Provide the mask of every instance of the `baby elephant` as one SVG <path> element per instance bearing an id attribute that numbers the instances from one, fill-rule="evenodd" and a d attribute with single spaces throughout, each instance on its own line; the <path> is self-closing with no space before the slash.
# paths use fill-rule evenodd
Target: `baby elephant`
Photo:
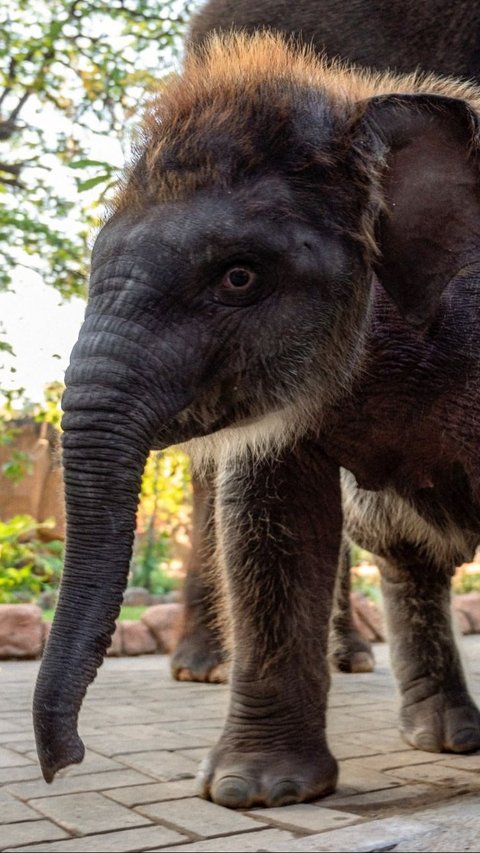
<path id="1" fill-rule="evenodd" d="M 328 626 L 343 524 L 352 538 L 382 557 L 383 589 L 392 641 L 392 658 L 401 696 L 401 729 L 408 742 L 425 750 L 467 752 L 480 747 L 480 714 L 468 693 L 450 622 L 449 584 L 454 565 L 471 557 L 480 537 L 480 216 L 479 129 L 480 89 L 436 78 L 377 76 L 323 63 L 307 50 L 296 52 L 272 34 L 212 40 L 205 52 L 190 56 L 182 75 L 169 81 L 149 108 L 138 153 L 93 252 L 89 305 L 67 375 L 63 425 L 68 544 L 60 601 L 37 683 L 34 704 L 37 744 L 45 778 L 84 757 L 76 723 L 81 703 L 108 646 L 127 577 L 142 468 L 149 450 L 183 442 L 201 470 L 214 460 L 217 470 L 218 561 L 222 564 L 234 635 L 230 708 L 223 734 L 202 770 L 202 793 L 225 806 L 277 805 L 312 799 L 335 790 L 338 768 L 325 739 L 325 712 L 329 678 L 326 656 Z"/>

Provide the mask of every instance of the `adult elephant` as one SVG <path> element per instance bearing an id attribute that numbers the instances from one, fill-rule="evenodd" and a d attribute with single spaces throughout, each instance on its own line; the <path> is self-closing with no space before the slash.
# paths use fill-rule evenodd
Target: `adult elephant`
<path id="1" fill-rule="evenodd" d="M 320 53 L 381 70 L 391 68 L 401 72 L 409 72 L 418 68 L 425 71 L 477 78 L 480 74 L 480 3 L 463 0 L 336 0 L 299 0 L 293 4 L 272 0 L 260 3 L 255 0 L 210 0 L 192 20 L 189 41 L 193 47 L 201 45 L 212 33 L 240 29 L 250 32 L 263 28 L 271 28 L 312 45 Z M 184 629 L 171 660 L 172 674 L 180 680 L 224 681 L 227 673 L 222 632 L 211 562 L 212 540 L 214 528 L 212 478 L 194 479 L 194 520 L 193 547 L 184 588 L 185 614 Z M 348 555 L 345 548 L 340 561 L 331 634 L 331 659 L 336 667 L 345 672 L 370 671 L 373 667 L 373 654 L 371 648 L 354 627 L 351 611 Z"/>
<path id="2" fill-rule="evenodd" d="M 191 30 L 192 44 L 202 43 L 213 31 L 223 32 L 241 28 L 247 32 L 254 32 L 261 28 L 271 29 L 312 44 L 317 51 L 325 53 L 329 58 L 340 58 L 364 67 L 408 73 L 417 68 L 437 74 L 459 76 L 469 79 L 478 77 L 480 73 L 480 3 L 467 0 L 298 0 L 294 4 L 279 0 L 265 0 L 261 3 L 256 0 L 210 0 L 192 21 Z"/>

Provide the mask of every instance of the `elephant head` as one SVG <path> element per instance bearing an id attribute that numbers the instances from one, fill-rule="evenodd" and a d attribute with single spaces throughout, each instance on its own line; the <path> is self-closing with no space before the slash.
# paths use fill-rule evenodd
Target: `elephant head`
<path id="1" fill-rule="evenodd" d="M 196 454 L 266 453 L 328 423 L 328 413 L 361 377 L 362 355 L 374 313 L 374 285 L 378 278 L 407 320 L 423 328 L 437 313 L 443 293 L 457 272 L 475 263 L 478 244 L 477 120 L 470 90 L 447 83 L 372 77 L 321 63 L 308 53 L 295 53 L 276 37 L 262 36 L 213 41 L 206 52 L 190 58 L 182 75 L 170 82 L 149 107 L 137 156 L 93 251 L 90 293 L 85 321 L 72 354 L 64 396 L 63 445 L 67 516 L 67 553 L 59 605 L 37 683 L 34 704 L 37 744 L 45 778 L 50 782 L 58 768 L 81 761 L 84 747 L 76 732 L 81 701 L 108 647 L 127 577 L 142 470 L 149 450 L 183 442 Z"/>

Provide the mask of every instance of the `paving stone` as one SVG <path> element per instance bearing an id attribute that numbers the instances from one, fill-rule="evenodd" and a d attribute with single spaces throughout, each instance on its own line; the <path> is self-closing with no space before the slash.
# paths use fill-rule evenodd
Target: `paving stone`
<path id="1" fill-rule="evenodd" d="M 65 840 L 61 842 L 54 842 L 46 846 L 42 844 L 35 844 L 15 849 L 15 853 L 107 853 L 135 853 L 146 849 L 150 850 L 154 846 L 163 847 L 170 845 L 178 844 L 185 840 L 185 836 L 179 833 L 161 826 L 140 827 L 118 832 L 110 832 L 97 835 Z"/>
<path id="2" fill-rule="evenodd" d="M 460 788 L 471 787 L 480 787 L 480 775 L 472 768 L 473 772 L 469 773 L 449 766 L 443 766 L 438 763 L 434 764 L 399 768 L 393 770 L 387 771 L 389 776 L 398 780 L 411 780 L 422 783 L 428 783 L 450 787 Z"/>
<path id="3" fill-rule="evenodd" d="M 147 805 L 137 807 L 137 812 L 153 820 L 158 820 L 172 825 L 180 831 L 184 830 L 206 838 L 232 833 L 233 834 L 250 830 L 258 830 L 259 824 L 250 817 L 199 798 L 191 798 Z"/>
<path id="4" fill-rule="evenodd" d="M 5 719 L 0 719 L 0 734 L 11 732 L 14 732 L 18 729 L 14 721 L 9 721 Z"/>
<path id="5" fill-rule="evenodd" d="M 175 752 L 159 751 L 152 750 L 148 752 L 129 754 L 120 754 L 115 757 L 126 765 L 148 774 L 153 777 L 162 781 L 173 781 L 185 778 L 194 778 L 198 770 L 198 763 Z"/>
<path id="6" fill-rule="evenodd" d="M 349 733 L 348 738 L 350 742 L 355 743 L 364 748 L 368 746 L 372 749 L 372 754 L 378 754 L 384 752 L 405 751 L 405 742 L 401 737 L 397 729 L 392 727 L 391 729 L 384 729 L 380 731 L 373 730 Z"/>
<path id="7" fill-rule="evenodd" d="M 470 772 L 475 772 L 480 771 L 480 753 L 476 754 L 466 755 L 441 755 L 439 763 L 440 765 Z"/>
<path id="8" fill-rule="evenodd" d="M 20 752 L 26 752 L 34 748 L 34 741 L 33 734 L 29 739 L 25 731 L 17 731 L 12 731 L 0 733 L 0 744 L 4 747 L 13 749 Z"/>
<path id="9" fill-rule="evenodd" d="M 366 822 L 349 827 L 310 836 L 292 841 L 290 845 L 279 845 L 268 849 L 277 853 L 329 853 L 374 853 L 374 851 L 395 850 L 400 842 L 419 838 L 432 831 L 431 824 L 408 818 L 396 817 Z"/>
<path id="10" fill-rule="evenodd" d="M 405 803 L 417 803 L 438 797 L 438 791 L 426 785 L 410 785 L 406 784 L 387 789 L 372 791 L 362 794 L 356 793 L 345 796 L 332 795 L 332 806 L 340 809 L 344 808 L 353 812 L 359 811 L 363 816 L 366 811 L 377 812 L 384 808 L 395 806 Z"/>
<path id="11" fill-rule="evenodd" d="M 338 736 L 329 737 L 329 742 L 332 752 L 338 760 L 349 759 L 375 755 L 379 753 L 378 749 L 364 742 L 354 743 L 347 738 L 340 739 L 342 738 Z"/>
<path id="12" fill-rule="evenodd" d="M 36 747 L 33 735 L 29 738 L 27 737 L 25 732 L 21 733 L 11 734 L 10 740 L 5 733 L 2 737 L 0 734 L 0 740 L 3 747 L 25 755 L 29 758 L 29 753 L 35 751 L 36 756 Z"/>
<path id="13" fill-rule="evenodd" d="M 200 731 L 194 735 L 185 732 L 182 727 L 176 729 L 150 723 L 135 725 L 122 725 L 111 727 L 107 733 L 92 735 L 85 738 L 86 746 L 103 754 L 108 751 L 112 756 L 119 753 L 137 752 L 152 748 L 156 750 L 169 750 L 199 748 L 204 748 L 209 745 Z"/>
<path id="14" fill-rule="evenodd" d="M 0 823 L 0 850 L 13 826 L 16 834 L 7 850 L 35 849 L 36 853 L 75 853 L 106 850 L 136 851 L 139 845 L 150 851 L 273 851 L 283 844 L 289 850 L 302 843 L 323 845 L 333 839 L 327 850 L 389 849 L 408 850 L 476 850 L 474 839 L 480 837 L 480 754 L 471 756 L 430 754 L 408 748 L 397 733 L 394 684 L 387 663 L 387 647 L 376 647 L 377 667 L 375 674 L 334 676 L 329 715 L 331 749 L 343 762 L 338 793 L 309 805 L 307 810 L 354 815 L 356 822 L 333 829 L 286 828 L 284 808 L 276 820 L 274 810 L 253 810 L 246 816 L 193 798 L 199 755 L 219 738 L 229 694 L 223 686 L 175 683 L 170 679 L 167 657 L 108 658 L 88 693 L 82 712 L 81 732 L 87 741 L 95 739 L 84 763 L 60 772 L 53 786 L 43 783 L 36 761 L 31 722 L 31 692 L 39 663 L 25 661 L 0 664 L 0 744 L 11 764 L 13 753 L 28 764 L 0 768 Z M 428 825 L 428 829 L 410 836 L 410 840 L 380 840 L 370 834 L 378 821 L 401 811 L 406 818 Z M 473 664 L 470 668 L 473 694 L 480 694 L 480 636 L 467 636 L 462 643 Z M 56 811 L 51 821 L 65 819 L 88 834 L 74 839 L 45 818 L 46 809 Z M 350 828 L 363 843 L 364 826 L 368 826 L 367 847 L 341 846 L 339 841 Z M 200 839 L 202 819 L 216 835 Z M 191 802 L 211 811 L 197 820 Z M 231 821 L 251 820 L 250 828 L 237 829 Z M 98 803 L 121 810 L 106 815 Z M 80 814 L 67 804 L 73 799 L 83 807 Z M 42 827 L 48 826 L 51 840 L 43 840 Z M 165 781 L 165 775 L 175 777 L 189 776 L 175 781 Z M 155 816 L 144 816 L 144 809 L 156 810 Z M 391 787 L 376 789 L 379 779 Z M 172 815 L 187 825 L 172 824 Z M 42 803 L 43 812 L 36 809 L 36 802 Z M 107 752 L 115 747 L 115 759 Z"/>
<path id="15" fill-rule="evenodd" d="M 145 785 L 138 785 L 130 787 L 103 790 L 102 793 L 120 803 L 129 807 L 151 803 L 193 797 L 196 792 L 196 783 L 194 779 L 185 779 L 180 781 L 168 782 L 157 782 Z"/>
<path id="16" fill-rule="evenodd" d="M 8 784 L 21 781 L 38 780 L 42 779 L 41 771 L 38 764 L 27 764 L 20 767 L 0 768 L 0 785 Z"/>
<path id="17" fill-rule="evenodd" d="M 131 811 L 98 793 L 79 793 L 74 794 L 31 800 L 30 805 L 41 813 L 50 818 L 73 834 L 80 835 L 116 830 L 149 824 L 148 820 L 137 812 Z"/>
<path id="18" fill-rule="evenodd" d="M 113 770 L 118 770 L 123 768 L 122 764 L 113 759 L 96 753 L 87 749 L 84 760 L 79 764 L 73 765 L 59 772 L 58 778 L 62 778 L 79 775 L 84 775 L 88 773 L 98 773 Z"/>
<path id="19" fill-rule="evenodd" d="M 25 765 L 32 764 L 31 760 L 20 754 L 2 746 L 0 749 L 0 768 L 6 768 Z"/>
<path id="20" fill-rule="evenodd" d="M 151 781 L 148 777 L 136 771 L 127 769 L 123 769 L 115 771 L 108 771 L 104 773 L 90 774 L 83 776 L 71 776 L 60 778 L 56 777 L 53 783 L 49 785 L 44 780 L 14 784 L 6 787 L 7 791 L 23 800 L 41 797 L 56 797 L 66 794 L 70 794 L 100 790 L 113 787 L 128 786 L 135 784 L 147 783 Z"/>
<path id="21" fill-rule="evenodd" d="M 340 772 L 339 776 L 342 783 L 350 787 L 362 792 L 378 790 L 393 787 L 399 784 L 398 780 L 390 777 L 386 774 L 372 769 L 362 762 L 358 760 L 348 760 L 340 763 Z"/>
<path id="22" fill-rule="evenodd" d="M 220 837 L 202 841 L 198 841 L 173 847 L 162 848 L 161 853 L 194 853 L 229 853 L 254 853 L 254 851 L 262 851 L 269 850 L 271 846 L 282 844 L 290 844 L 292 837 L 291 833 L 283 830 L 271 829 L 264 830 Z"/>
<path id="23" fill-rule="evenodd" d="M 13 847 L 17 847 L 23 844 L 47 842 L 69 837 L 65 831 L 48 820 L 40 819 L 36 821 L 3 824 L 1 828 L 0 843 L 0 851 Z"/>
<path id="24" fill-rule="evenodd" d="M 456 797 L 447 803 L 443 802 L 437 805 L 432 805 L 415 812 L 415 818 L 426 820 L 441 824 L 452 824 L 472 828 L 476 827 L 480 838 L 480 796 L 471 796 Z"/>
<path id="25" fill-rule="evenodd" d="M 198 763 L 199 764 L 205 757 L 209 755 L 211 748 L 210 746 L 206 747 L 199 747 L 187 749 L 180 749 L 175 752 L 186 757 Z"/>
<path id="26" fill-rule="evenodd" d="M 478 853 L 480 850 L 480 838 L 478 830 L 466 829 L 457 828 L 454 834 L 449 827 L 445 827 L 437 829 L 418 838 L 403 842 L 395 846 L 395 853 L 465 853 L 465 851 L 471 851 L 471 853 Z"/>
<path id="27" fill-rule="evenodd" d="M 306 804 L 296 804 L 288 806 L 263 809 L 255 809 L 248 813 L 253 817 L 264 820 L 265 822 L 298 831 L 317 832 L 341 827 L 361 820 L 357 814 L 339 811 L 332 808 L 325 808 L 318 805 Z"/>
<path id="28" fill-rule="evenodd" d="M 23 821 L 36 820 L 40 819 L 38 813 L 8 794 L 2 789 L 0 789 L 0 825 L 10 823 Z M 1 828 L 0 830 L 0 840 L 1 838 Z"/>
<path id="29" fill-rule="evenodd" d="M 410 766 L 422 764 L 433 764 L 439 762 L 444 763 L 445 755 L 437 754 L 414 749 L 409 749 L 402 752 L 393 752 L 389 754 L 380 754 L 363 758 L 361 764 L 370 769 L 382 772 L 386 770 L 399 768 L 405 766 Z M 419 768 L 419 774 L 423 771 Z"/>

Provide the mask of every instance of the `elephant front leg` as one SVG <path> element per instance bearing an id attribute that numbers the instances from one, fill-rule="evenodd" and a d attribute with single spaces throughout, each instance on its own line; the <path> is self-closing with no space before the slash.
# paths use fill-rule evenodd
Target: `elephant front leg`
<path id="1" fill-rule="evenodd" d="M 227 655 L 220 625 L 218 585 L 213 567 L 215 546 L 214 513 L 215 491 L 213 473 L 203 479 L 192 476 L 193 496 L 192 549 L 188 564 L 183 595 L 185 612 L 183 630 L 170 661 L 172 675 L 176 680 L 185 681 L 221 683 L 228 681 L 228 668 Z"/>
<path id="2" fill-rule="evenodd" d="M 230 707 L 223 734 L 204 765 L 200 778 L 201 794 L 224 806 L 246 808 L 256 805 L 272 806 L 314 799 L 334 791 L 337 778 L 337 764 L 327 746 L 325 731 L 326 704 L 329 676 L 327 661 L 328 628 L 341 536 L 341 506 L 338 468 L 324 458 L 313 444 L 306 444 L 275 459 L 221 473 L 217 507 L 220 518 L 219 533 L 221 558 L 225 568 L 231 614 L 233 658 Z"/>
<path id="3" fill-rule="evenodd" d="M 419 749 L 435 752 L 449 751 L 459 753 L 474 751 L 480 747 L 480 713 L 469 694 L 451 624 L 450 589 L 453 567 L 436 565 L 421 557 L 414 547 L 405 545 L 391 553 L 388 562 L 381 560 L 382 588 L 389 630 L 391 661 L 401 692 L 400 729 L 405 741 Z"/>

